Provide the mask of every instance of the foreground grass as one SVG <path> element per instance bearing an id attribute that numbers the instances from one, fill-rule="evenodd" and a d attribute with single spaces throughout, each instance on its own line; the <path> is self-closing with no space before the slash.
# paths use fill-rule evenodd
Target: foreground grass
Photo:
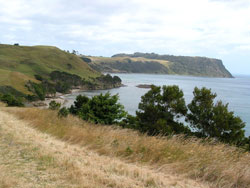
<path id="1" fill-rule="evenodd" d="M 131 130 L 122 129 L 115 127 L 93 125 L 85 122 L 75 117 L 70 116 L 67 118 L 61 119 L 57 118 L 57 113 L 51 110 L 10 108 L 7 111 L 16 115 L 21 119 L 28 121 L 30 125 L 41 131 L 52 135 L 62 140 L 72 144 L 77 144 L 81 146 L 85 146 L 89 149 L 93 150 L 103 155 L 114 157 L 118 157 L 124 160 L 149 165 L 153 168 L 163 173 L 170 173 L 180 174 L 184 176 L 209 183 L 216 187 L 249 187 L 250 183 L 250 157 L 249 153 L 245 153 L 236 148 L 219 143 L 205 142 L 195 138 L 186 140 L 182 136 L 169 138 L 155 137 L 150 137 L 143 135 Z"/>
<path id="2" fill-rule="evenodd" d="M 0 107 L 5 107 L 6 105 L 6 104 L 0 101 Z"/>
<path id="3" fill-rule="evenodd" d="M 162 188 L 170 187 L 181 188 L 191 188 L 195 187 L 204 188 L 209 187 L 202 183 L 169 173 L 163 173 L 146 165 L 135 164 L 120 160 L 116 157 L 101 155 L 85 147 L 57 139 L 54 137 L 31 127 L 27 121 L 18 119 L 15 115 L 5 112 L 0 109 L 0 188 L 13 187 L 38 188 L 42 187 L 55 188 L 71 188 L 75 187 L 88 188 Z"/>

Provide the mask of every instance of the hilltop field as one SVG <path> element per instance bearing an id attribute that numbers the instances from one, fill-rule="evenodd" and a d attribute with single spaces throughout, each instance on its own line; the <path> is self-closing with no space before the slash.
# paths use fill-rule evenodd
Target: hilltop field
<path id="1" fill-rule="evenodd" d="M 140 188 L 145 187 L 157 188 L 176 187 L 222 187 L 229 188 L 238 187 L 245 188 L 249 187 L 250 181 L 250 155 L 236 148 L 215 142 L 206 142 L 193 138 L 186 140 L 180 136 L 169 138 L 147 136 L 131 130 L 116 127 L 91 124 L 72 116 L 65 118 L 58 118 L 56 111 L 33 108 L 10 108 L 0 107 L 0 187 L 106 187 L 129 188 L 136 187 Z"/>

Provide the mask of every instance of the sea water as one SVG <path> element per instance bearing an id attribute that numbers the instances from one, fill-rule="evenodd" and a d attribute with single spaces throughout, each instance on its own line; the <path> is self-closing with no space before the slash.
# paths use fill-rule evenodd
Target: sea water
<path id="1" fill-rule="evenodd" d="M 119 76 L 122 80 L 122 83 L 127 86 L 108 90 L 100 90 L 84 92 L 79 92 L 68 95 L 66 98 L 68 101 L 67 106 L 71 105 L 75 99 L 77 95 L 82 94 L 90 97 L 101 93 L 105 93 L 109 91 L 112 94 L 119 94 L 120 99 L 120 103 L 124 105 L 126 111 L 130 114 L 134 115 L 138 107 L 142 95 L 143 95 L 150 89 L 140 88 L 135 87 L 140 84 L 153 84 L 158 86 L 167 85 L 177 85 L 183 90 L 185 98 L 187 104 L 192 100 L 193 96 L 193 90 L 196 86 L 199 88 L 204 87 L 211 88 L 213 92 L 217 93 L 217 100 L 221 100 L 225 103 L 229 103 L 229 109 L 235 112 L 235 115 L 239 116 L 246 124 L 246 135 L 249 136 L 250 134 L 250 76 L 236 75 L 234 74 L 235 78 L 211 78 L 203 77 L 183 76 L 167 75 L 145 74 L 111 74 Z"/>

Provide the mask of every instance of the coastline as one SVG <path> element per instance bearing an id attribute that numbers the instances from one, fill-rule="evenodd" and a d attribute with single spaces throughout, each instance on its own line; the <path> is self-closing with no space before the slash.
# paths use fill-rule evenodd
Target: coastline
<path id="1" fill-rule="evenodd" d="M 43 108 L 47 108 L 49 107 L 49 103 L 52 101 L 54 101 L 61 104 L 61 106 L 65 106 L 65 103 L 66 105 L 68 101 L 65 97 L 65 96 L 78 92 L 82 92 L 87 90 L 83 89 L 74 89 L 70 90 L 70 93 L 65 94 L 59 93 L 57 92 L 55 96 L 51 97 L 46 97 L 45 100 L 41 101 L 42 100 L 31 102 L 26 103 L 26 105 L 24 106 L 31 107 Z"/>
<path id="2" fill-rule="evenodd" d="M 74 93 L 90 91 L 91 90 L 82 88 L 80 89 L 71 89 L 69 93 L 64 94 L 60 93 L 57 92 L 55 96 L 47 97 L 42 102 L 41 100 L 30 102 L 28 102 L 24 105 L 27 107 L 31 107 L 44 108 L 48 108 L 51 101 L 54 101 L 61 104 L 61 106 L 66 106 L 66 105 L 69 101 L 64 97 L 70 95 Z M 93 89 L 96 90 L 104 90 L 117 88 L 122 87 L 126 87 L 126 85 L 122 84 L 118 87 L 109 88 L 103 89 Z"/>

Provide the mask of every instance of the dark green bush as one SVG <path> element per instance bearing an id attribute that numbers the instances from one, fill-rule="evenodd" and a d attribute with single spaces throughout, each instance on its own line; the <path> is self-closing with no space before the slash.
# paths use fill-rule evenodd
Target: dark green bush
<path id="1" fill-rule="evenodd" d="M 14 106 L 23 107 L 24 105 L 21 98 L 17 98 L 12 95 L 8 94 L 5 94 L 1 96 L 0 99 L 1 101 L 7 103 L 8 106 Z"/>
<path id="2" fill-rule="evenodd" d="M 44 100 L 46 95 L 46 90 L 42 84 L 35 83 L 30 81 L 28 81 L 28 84 L 27 82 L 26 86 L 29 90 L 30 91 L 34 93 L 40 100 Z"/>
<path id="3" fill-rule="evenodd" d="M 85 96 L 83 96 L 79 95 L 73 105 L 69 108 L 70 113 L 77 115 L 83 119 L 89 121 L 96 123 L 104 124 L 109 125 L 113 124 L 125 117 L 126 113 L 123 106 L 117 102 L 119 98 L 118 95 L 111 96 L 109 92 L 105 94 L 101 94 L 97 96 L 95 96 L 90 99 Z"/>
<path id="4" fill-rule="evenodd" d="M 49 104 L 49 109 L 54 110 L 59 110 L 61 106 L 61 104 L 56 102 L 57 101 L 52 100 Z"/>
<path id="5" fill-rule="evenodd" d="M 136 129 L 144 133 L 148 133 L 149 135 L 162 134 L 166 135 L 182 133 L 188 136 L 195 136 L 205 138 L 214 138 L 222 142 L 240 146 L 250 151 L 250 138 L 245 138 L 244 131 L 245 123 L 238 117 L 234 115 L 234 113 L 228 110 L 228 104 L 224 104 L 220 101 L 214 102 L 217 95 L 206 88 L 198 89 L 197 86 L 194 90 L 194 98 L 188 106 L 189 111 L 187 114 L 187 108 L 183 97 L 183 93 L 178 86 L 166 86 L 160 87 L 152 86 L 151 90 L 141 97 L 141 101 L 139 104 L 139 111 L 136 112 L 136 117 L 129 115 L 119 123 L 122 127 Z M 183 116 L 192 128 L 192 130 L 181 122 L 177 120 Z"/>
<path id="6" fill-rule="evenodd" d="M 58 117 L 63 118 L 63 117 L 67 117 L 69 113 L 69 110 L 65 107 L 61 108 L 58 112 Z"/>
<path id="7" fill-rule="evenodd" d="M 25 97 L 25 94 L 21 92 L 10 86 L 0 86 L 0 93 L 3 94 L 9 94 L 13 96 L 18 98 L 22 98 Z"/>
<path id="8" fill-rule="evenodd" d="M 42 76 L 40 75 L 34 75 L 37 80 L 42 81 L 44 80 Z"/>
<path id="9" fill-rule="evenodd" d="M 81 57 L 81 58 L 84 62 L 91 63 L 91 59 L 86 57 Z"/>

